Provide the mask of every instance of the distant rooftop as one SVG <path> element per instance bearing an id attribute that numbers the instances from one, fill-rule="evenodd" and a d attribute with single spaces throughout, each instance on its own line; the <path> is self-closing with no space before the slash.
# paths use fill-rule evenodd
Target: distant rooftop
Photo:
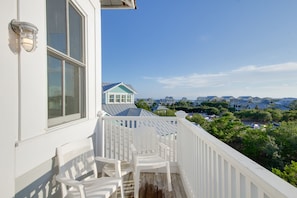
<path id="1" fill-rule="evenodd" d="M 150 112 L 140 108 L 137 108 L 135 104 L 102 104 L 102 109 L 110 115 L 115 116 L 156 116 L 156 115 Z"/>

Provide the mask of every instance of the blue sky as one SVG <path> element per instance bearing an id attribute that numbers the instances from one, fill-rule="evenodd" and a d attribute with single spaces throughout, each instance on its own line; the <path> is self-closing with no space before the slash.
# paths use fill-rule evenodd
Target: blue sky
<path id="1" fill-rule="evenodd" d="M 103 82 L 122 82 L 132 85 L 137 92 L 136 98 L 146 98 L 151 97 L 155 99 L 171 96 L 177 99 L 184 97 L 195 99 L 200 96 L 232 96 L 284 97 L 297 97 L 297 0 L 190 0 L 186 1 L 164 0 L 137 0 L 137 10 L 102 10 L 102 50 Z"/>

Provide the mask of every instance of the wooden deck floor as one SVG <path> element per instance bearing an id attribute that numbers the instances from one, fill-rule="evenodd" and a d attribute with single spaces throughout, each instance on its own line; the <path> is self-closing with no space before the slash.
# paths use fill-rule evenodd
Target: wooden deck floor
<path id="1" fill-rule="evenodd" d="M 141 176 L 141 186 L 139 192 L 139 198 L 186 198 L 186 194 L 180 177 L 179 174 L 171 174 L 172 186 L 172 191 L 168 193 L 166 174 L 160 173 L 156 175 L 157 174 L 151 173 L 142 173 Z M 124 177 L 124 184 L 125 198 L 133 198 L 134 193 L 134 189 L 133 178 L 132 174 L 130 174 Z M 118 197 L 120 197 L 119 194 L 118 192 Z"/>

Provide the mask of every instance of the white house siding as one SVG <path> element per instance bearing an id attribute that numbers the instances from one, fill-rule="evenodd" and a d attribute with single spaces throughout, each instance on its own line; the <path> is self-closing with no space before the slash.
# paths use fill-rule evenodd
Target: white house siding
<path id="1" fill-rule="evenodd" d="M 87 87 L 86 94 L 86 118 L 75 122 L 69 123 L 52 128 L 47 128 L 47 51 L 46 44 L 47 40 L 46 35 L 46 0 L 41 1 L 37 0 L 2 0 L 1 5 L 1 12 L 0 23 L 2 31 L 0 31 L 1 38 L 0 42 L 1 48 L 1 71 L 0 77 L 1 95 L 0 144 L 1 166 L 2 173 L 0 197 L 60 197 L 55 192 L 55 182 L 52 175 L 56 172 L 55 148 L 69 141 L 92 135 L 96 131 L 97 127 L 97 114 L 101 109 L 101 10 L 99 0 L 73 0 L 74 4 L 82 10 L 86 17 L 86 62 L 87 66 L 86 83 Z M 9 24 L 12 19 L 16 19 L 32 23 L 38 27 L 38 42 L 36 51 L 31 53 L 25 52 L 22 48 L 20 53 L 14 53 L 9 47 L 9 40 L 14 36 L 14 32 L 9 32 Z"/>
<path id="2" fill-rule="evenodd" d="M 13 54 L 10 50 L 9 45 L 9 31 L 8 26 L 10 21 L 17 16 L 16 1 L 6 0 L 1 1 L 1 11 L 0 24 L 1 28 L 0 35 L 0 51 L 1 49 L 0 58 L 1 65 L 0 80 L 1 80 L 0 87 L 1 92 L 0 107 L 0 143 L 1 147 L 0 151 L 1 161 L 0 165 L 1 175 L 0 185 L 1 187 L 0 193 L 0 197 L 9 198 L 14 196 L 14 171 L 15 167 L 14 162 L 14 144 L 16 137 L 18 129 L 18 74 L 17 76 L 18 68 L 18 61 L 17 56 Z"/>

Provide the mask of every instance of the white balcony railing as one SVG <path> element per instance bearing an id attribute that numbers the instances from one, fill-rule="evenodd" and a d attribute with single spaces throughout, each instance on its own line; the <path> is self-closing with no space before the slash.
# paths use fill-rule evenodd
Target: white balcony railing
<path id="1" fill-rule="evenodd" d="M 155 127 L 161 142 L 167 144 L 171 149 L 170 161 L 177 166 L 182 179 L 188 197 L 195 198 L 286 198 L 292 198 L 297 196 L 297 189 L 269 171 L 222 142 L 209 134 L 200 127 L 192 124 L 184 118 L 170 117 L 103 117 L 104 145 L 104 152 L 105 156 L 122 160 L 131 160 L 131 155 L 129 148 L 132 141 L 131 132 L 134 128 L 144 125 Z"/>

